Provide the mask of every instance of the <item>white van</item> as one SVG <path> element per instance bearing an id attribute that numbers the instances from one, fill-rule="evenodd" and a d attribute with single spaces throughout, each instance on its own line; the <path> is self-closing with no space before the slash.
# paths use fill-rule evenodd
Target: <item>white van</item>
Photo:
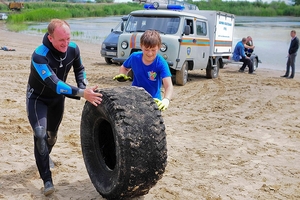
<path id="1" fill-rule="evenodd" d="M 137 51 L 141 51 L 140 46 L 140 36 L 148 29 L 156 30 L 160 33 L 162 41 L 162 45 L 159 52 L 166 60 L 171 70 L 171 73 L 176 76 L 176 85 L 185 85 L 188 78 L 188 70 L 205 69 L 207 78 L 214 78 L 218 77 L 219 69 L 223 67 L 223 59 L 228 59 L 232 54 L 233 33 L 235 21 L 235 15 L 219 11 L 195 10 L 187 10 L 181 5 L 159 5 L 157 2 L 152 4 L 144 4 L 145 10 L 132 11 L 129 15 L 128 20 L 125 28 L 123 32 L 119 37 L 117 58 L 112 58 L 116 62 L 123 62 L 128 58 L 130 54 Z"/>

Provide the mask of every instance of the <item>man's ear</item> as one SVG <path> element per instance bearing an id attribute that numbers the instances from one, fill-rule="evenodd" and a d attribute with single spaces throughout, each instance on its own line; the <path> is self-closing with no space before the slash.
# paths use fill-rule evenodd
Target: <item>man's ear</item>
<path id="1" fill-rule="evenodd" d="M 50 42 L 52 42 L 52 38 L 53 39 L 49 33 L 48 36 L 47 36 Z"/>

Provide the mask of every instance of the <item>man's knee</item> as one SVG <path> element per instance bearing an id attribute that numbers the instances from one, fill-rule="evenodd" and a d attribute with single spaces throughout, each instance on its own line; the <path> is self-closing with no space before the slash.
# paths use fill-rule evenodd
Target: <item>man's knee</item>
<path id="1" fill-rule="evenodd" d="M 47 137 L 45 128 L 43 126 L 39 126 L 34 128 L 34 136 L 36 139 L 36 147 L 40 155 L 44 155 L 46 153 L 47 149 L 47 140 L 46 142 Z"/>
<path id="2" fill-rule="evenodd" d="M 47 131 L 48 137 L 48 143 L 50 146 L 54 146 L 55 142 L 56 144 L 57 136 L 57 131 Z"/>

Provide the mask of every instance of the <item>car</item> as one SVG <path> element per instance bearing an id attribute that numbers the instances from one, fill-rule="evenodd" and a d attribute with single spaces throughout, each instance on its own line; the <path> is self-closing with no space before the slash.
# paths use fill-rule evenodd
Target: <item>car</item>
<path id="1" fill-rule="evenodd" d="M 112 28 L 110 33 L 105 39 L 102 43 L 100 52 L 102 57 L 104 57 L 107 64 L 123 64 L 121 63 L 117 63 L 113 62 L 112 58 L 117 57 L 117 53 L 118 39 L 120 35 L 121 34 L 123 33 L 123 29 L 128 18 L 128 16 L 124 16 L 121 18 L 121 22 L 113 29 Z"/>
<path id="2" fill-rule="evenodd" d="M 9 17 L 5 14 L 7 13 L 0 13 L 0 20 L 5 20 Z"/>

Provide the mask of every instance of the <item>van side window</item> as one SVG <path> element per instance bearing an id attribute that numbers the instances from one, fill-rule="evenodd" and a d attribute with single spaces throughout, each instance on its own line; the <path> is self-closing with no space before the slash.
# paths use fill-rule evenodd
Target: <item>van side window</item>
<path id="1" fill-rule="evenodd" d="M 197 21 L 196 24 L 197 35 L 207 35 L 207 30 L 206 23 L 202 21 Z"/>
<path id="2" fill-rule="evenodd" d="M 190 27 L 190 34 L 194 34 L 193 21 L 194 20 L 188 19 L 187 18 L 185 22 L 187 26 L 188 24 Z"/>

